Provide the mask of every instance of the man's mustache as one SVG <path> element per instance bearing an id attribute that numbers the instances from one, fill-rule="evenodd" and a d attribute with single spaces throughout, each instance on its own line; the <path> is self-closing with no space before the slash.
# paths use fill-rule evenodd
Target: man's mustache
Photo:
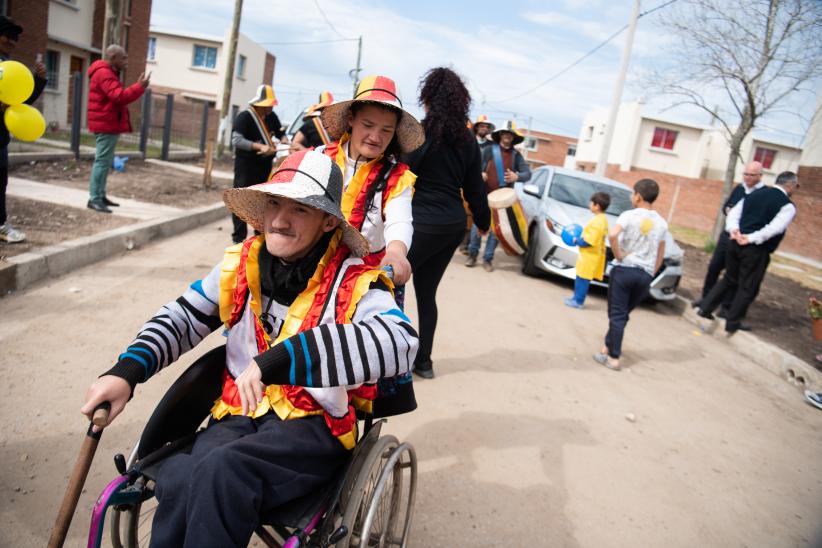
<path id="1" fill-rule="evenodd" d="M 295 233 L 291 231 L 288 230 L 270 229 L 266 232 L 272 234 L 277 234 L 285 236 L 291 237 L 295 236 Z"/>

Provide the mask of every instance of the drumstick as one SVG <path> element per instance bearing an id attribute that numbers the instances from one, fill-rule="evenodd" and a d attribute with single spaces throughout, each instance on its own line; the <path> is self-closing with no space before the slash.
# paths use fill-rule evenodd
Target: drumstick
<path id="1" fill-rule="evenodd" d="M 48 548 L 59 548 L 63 546 L 77 503 L 89 471 L 102 431 L 94 432 L 93 426 L 105 427 L 107 423 L 111 406 L 109 402 L 103 402 L 96 407 L 78 456 L 71 474 L 66 491 L 48 542 Z"/>

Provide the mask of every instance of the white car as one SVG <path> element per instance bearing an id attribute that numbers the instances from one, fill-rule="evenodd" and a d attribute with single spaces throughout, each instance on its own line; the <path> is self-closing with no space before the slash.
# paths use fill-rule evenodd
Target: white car
<path id="1" fill-rule="evenodd" d="M 534 276 L 544 272 L 556 274 L 572 280 L 576 277 L 575 265 L 578 257 L 578 247 L 565 245 L 561 237 L 563 228 L 571 224 L 585 225 L 594 215 L 589 209 L 590 197 L 596 192 L 607 192 L 612 199 L 606 214 L 611 227 L 620 213 L 632 207 L 631 200 L 632 189 L 618 182 L 586 173 L 552 166 L 546 166 L 537 169 L 528 183 L 514 185 L 528 222 L 528 249 L 523 259 L 522 272 Z M 662 265 L 651 283 L 650 294 L 656 300 L 673 300 L 682 275 L 683 252 L 668 232 L 666 237 L 665 254 Z M 613 255 L 606 239 L 606 270 L 603 282 L 593 281 L 594 285 L 607 286 Z"/>

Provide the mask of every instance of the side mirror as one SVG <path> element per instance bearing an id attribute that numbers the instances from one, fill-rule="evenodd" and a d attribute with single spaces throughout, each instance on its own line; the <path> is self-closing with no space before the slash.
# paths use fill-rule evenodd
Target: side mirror
<path id="1" fill-rule="evenodd" d="M 541 193 L 539 188 L 536 184 L 527 183 L 523 185 L 523 193 L 539 198 L 541 198 Z"/>

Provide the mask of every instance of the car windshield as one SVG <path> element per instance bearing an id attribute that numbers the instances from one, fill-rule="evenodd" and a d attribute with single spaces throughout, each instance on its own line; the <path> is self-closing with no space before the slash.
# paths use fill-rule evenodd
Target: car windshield
<path id="1" fill-rule="evenodd" d="M 631 193 L 627 190 L 589 180 L 561 174 L 556 172 L 552 179 L 548 195 L 551 198 L 561 202 L 587 209 L 592 195 L 597 192 L 604 192 L 610 194 L 611 202 L 607 213 L 613 215 L 619 215 L 625 211 L 632 208 L 631 199 Z"/>

